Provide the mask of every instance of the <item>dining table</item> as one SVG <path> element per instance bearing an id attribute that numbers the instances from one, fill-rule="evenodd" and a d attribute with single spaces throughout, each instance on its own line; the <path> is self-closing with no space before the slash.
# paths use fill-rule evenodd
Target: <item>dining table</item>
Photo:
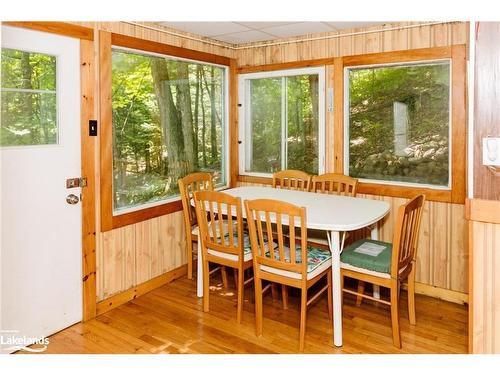
<path id="1" fill-rule="evenodd" d="M 371 239 L 378 239 L 378 222 L 388 214 L 390 206 L 387 202 L 380 200 L 320 193 L 256 186 L 243 186 L 224 190 L 224 193 L 241 198 L 243 204 L 244 200 L 265 199 L 270 199 L 282 201 L 306 208 L 306 228 L 311 229 L 325 231 L 327 235 L 328 243 L 332 258 L 333 328 L 333 344 L 338 347 L 342 346 L 342 295 L 340 275 L 341 262 L 340 257 L 342 249 L 341 235 L 346 232 L 352 231 L 367 227 L 371 229 Z M 203 297 L 203 271 L 202 262 L 198 260 L 197 273 L 197 297 Z M 198 259 L 202 260 L 201 241 L 198 241 Z M 379 290 L 374 290 L 374 295 L 376 298 Z M 245 218 L 246 213 L 243 208 L 242 213 Z"/>

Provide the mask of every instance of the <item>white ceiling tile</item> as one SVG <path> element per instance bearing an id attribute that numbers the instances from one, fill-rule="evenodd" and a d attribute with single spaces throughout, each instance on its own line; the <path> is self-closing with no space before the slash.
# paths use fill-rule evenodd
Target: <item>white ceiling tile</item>
<path id="1" fill-rule="evenodd" d="M 216 35 L 226 34 L 245 31 L 251 30 L 249 28 L 234 22 L 161 22 L 162 25 L 176 29 L 192 33 L 210 37 Z"/>
<path id="2" fill-rule="evenodd" d="M 287 25 L 276 26 L 262 29 L 265 32 L 276 36 L 280 38 L 283 38 L 308 34 L 335 31 L 330 26 L 324 23 L 320 22 L 301 22 Z"/>
<path id="3" fill-rule="evenodd" d="M 278 26 L 293 24 L 299 22 L 255 22 L 251 21 L 253 22 L 237 22 L 237 23 L 255 30 L 261 30 L 265 28 L 273 27 Z"/>
<path id="4" fill-rule="evenodd" d="M 256 42 L 261 41 L 265 41 L 270 40 L 274 38 L 273 36 L 256 30 L 251 30 L 243 32 L 227 34 L 224 35 L 214 36 L 211 38 L 221 41 L 233 44 L 240 44 Z"/>

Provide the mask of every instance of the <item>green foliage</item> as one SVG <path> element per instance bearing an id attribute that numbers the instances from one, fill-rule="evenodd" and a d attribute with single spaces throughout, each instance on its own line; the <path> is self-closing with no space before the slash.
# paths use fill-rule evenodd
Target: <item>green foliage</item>
<path id="1" fill-rule="evenodd" d="M 201 65 L 117 50 L 113 50 L 112 59 L 112 75 L 114 202 L 115 209 L 121 209 L 162 200 L 178 193 L 177 179 L 182 171 L 191 171 L 202 170 L 214 173 L 217 182 L 224 183 L 222 156 L 224 109 L 224 71 L 220 68 L 213 68 L 213 81 L 211 77 L 211 66 Z M 195 157 L 190 157 L 188 143 L 193 142 Z M 187 89 L 189 105 L 182 101 L 183 92 Z M 173 98 L 171 105 L 166 102 L 165 92 Z M 173 111 L 172 116 L 162 116 L 162 111 Z M 183 76 L 183 70 L 187 65 L 187 78 Z M 212 119 L 212 108 L 214 125 L 210 127 Z M 177 122 L 171 124 L 172 118 Z"/>
<path id="2" fill-rule="evenodd" d="M 252 154 L 250 172 L 271 173 L 281 169 L 282 131 L 282 100 L 286 100 L 287 144 L 287 153 L 286 168 L 302 170 L 311 173 L 317 173 L 318 169 L 318 75 L 302 75 L 287 77 L 252 79 L 250 83 L 251 122 Z M 283 79 L 286 86 L 286 97 L 282 90 Z"/>
<path id="3" fill-rule="evenodd" d="M 3 48 L 1 56 L 1 85 L 2 89 L 1 100 L 1 112 L 0 145 L 5 146 L 36 145 L 57 143 L 57 112 L 56 83 L 56 57 L 44 54 L 27 52 Z"/>
<path id="4" fill-rule="evenodd" d="M 349 72 L 349 138 L 350 142 L 349 155 L 349 172 L 353 177 L 442 185 L 448 184 L 449 99 L 449 63 L 436 63 L 434 64 L 354 69 Z M 408 117 L 407 145 L 404 156 L 395 152 L 395 129 L 394 106 L 396 102 L 403 103 L 407 109 Z"/>

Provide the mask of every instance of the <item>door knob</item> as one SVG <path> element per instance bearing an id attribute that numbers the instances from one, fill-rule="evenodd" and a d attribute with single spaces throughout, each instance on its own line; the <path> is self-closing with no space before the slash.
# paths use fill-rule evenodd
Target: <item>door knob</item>
<path id="1" fill-rule="evenodd" d="M 66 202 L 69 204 L 73 205 L 78 203 L 79 202 L 79 198 L 74 194 L 69 194 L 66 198 Z"/>

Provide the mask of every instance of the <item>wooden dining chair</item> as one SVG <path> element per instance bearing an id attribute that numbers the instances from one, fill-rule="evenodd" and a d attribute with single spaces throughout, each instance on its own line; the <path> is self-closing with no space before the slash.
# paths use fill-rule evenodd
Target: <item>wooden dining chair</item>
<path id="1" fill-rule="evenodd" d="M 396 225 L 392 243 L 366 239 L 357 241 L 343 250 L 341 257 L 341 287 L 343 292 L 350 293 L 362 298 L 366 298 L 390 305 L 391 311 L 393 342 L 394 346 L 401 348 L 401 341 L 399 325 L 399 311 L 398 307 L 399 287 L 403 281 L 407 279 L 408 289 L 408 307 L 410 324 L 416 325 L 415 306 L 415 276 L 416 254 L 418 242 L 419 230 L 425 199 L 425 195 L 418 195 L 405 204 L 399 207 Z M 389 288 L 390 292 L 390 300 L 386 301 L 363 294 L 363 290 L 353 291 L 343 287 L 345 276 L 362 281 Z"/>
<path id="2" fill-rule="evenodd" d="M 342 174 L 334 173 L 326 173 L 322 175 L 312 176 L 311 185 L 311 191 L 316 193 L 331 194 L 354 197 L 356 196 L 358 180 L 354 178 Z M 308 233 L 309 242 L 326 247 L 328 246 L 328 242 L 325 231 L 309 230 Z M 343 232 L 342 243 L 341 249 L 343 248 L 345 239 L 348 237 L 349 233 Z"/>
<path id="3" fill-rule="evenodd" d="M 306 233 L 306 209 L 284 202 L 265 199 L 245 201 L 245 206 L 253 256 L 254 270 L 255 300 L 256 330 L 257 337 L 262 335 L 263 317 L 263 294 L 270 284 L 263 288 L 262 282 L 267 281 L 301 289 L 300 326 L 300 334 L 299 347 L 302 352 L 304 347 L 306 324 L 306 311 L 308 306 L 320 297 L 323 292 L 328 292 L 328 312 L 331 320 L 332 316 L 332 288 L 331 253 L 325 250 L 308 246 L 306 235 L 296 242 L 296 226 L 301 229 L 302 233 Z M 307 295 L 308 289 L 322 279 L 326 274 L 328 283 L 323 287 L 308 300 Z M 277 247 L 270 250 L 267 244 L 276 243 Z M 276 224 L 276 234 L 271 228 L 271 224 Z M 284 229 L 288 230 L 288 238 L 284 234 Z"/>
<path id="4" fill-rule="evenodd" d="M 323 193 L 341 195 L 355 197 L 357 188 L 358 180 L 354 178 L 342 174 L 334 173 L 327 173 L 322 175 L 312 176 L 312 184 L 311 191 L 318 193 Z"/>
<path id="5" fill-rule="evenodd" d="M 297 170 L 285 170 L 277 172 L 273 173 L 272 186 L 274 188 L 279 188 L 293 190 L 309 191 L 311 184 L 311 176 L 305 172 Z"/>
<path id="6" fill-rule="evenodd" d="M 185 228 L 186 242 L 186 248 L 188 267 L 188 279 L 192 279 L 193 271 L 193 242 L 197 242 L 199 231 L 196 212 L 194 207 L 192 205 L 192 200 L 194 197 L 194 192 L 202 190 L 213 191 L 213 182 L 211 173 L 200 172 L 192 173 L 178 180 L 178 182 L 182 203 Z"/>
<path id="7" fill-rule="evenodd" d="M 244 271 L 252 267 L 252 255 L 249 237 L 243 230 L 243 223 L 241 199 L 221 192 L 211 191 L 196 191 L 194 195 L 197 216 L 199 225 L 202 250 L 203 274 L 203 307 L 205 312 L 209 312 L 209 282 L 210 278 L 209 263 L 214 263 L 237 270 L 237 323 L 241 322 L 242 317 L 244 293 L 244 285 L 252 281 L 253 277 L 244 281 Z"/>

